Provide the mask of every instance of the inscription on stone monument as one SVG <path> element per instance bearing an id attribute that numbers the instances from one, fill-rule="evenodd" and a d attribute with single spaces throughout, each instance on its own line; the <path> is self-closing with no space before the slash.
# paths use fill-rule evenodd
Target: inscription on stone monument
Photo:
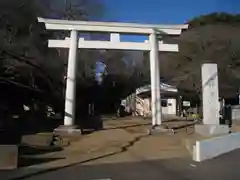
<path id="1" fill-rule="evenodd" d="M 217 64 L 207 63 L 209 64 L 203 64 L 202 67 L 202 90 L 203 110 L 203 123 L 206 124 L 214 124 L 218 125 L 219 123 L 219 105 L 218 98 L 219 100 L 218 79 Z"/>

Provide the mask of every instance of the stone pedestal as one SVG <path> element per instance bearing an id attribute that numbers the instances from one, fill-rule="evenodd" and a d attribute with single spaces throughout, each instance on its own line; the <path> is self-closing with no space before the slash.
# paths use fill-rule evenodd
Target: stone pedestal
<path id="1" fill-rule="evenodd" d="M 212 125 L 208 124 L 206 125 L 195 125 L 195 132 L 203 136 L 211 136 L 224 135 L 229 134 L 229 132 L 230 130 L 228 125 Z"/>
<path id="2" fill-rule="evenodd" d="M 159 126 L 155 126 L 150 129 L 149 132 L 150 135 L 161 134 L 167 134 L 171 135 L 175 134 L 174 130 L 172 129 L 167 128 L 161 125 Z"/>
<path id="3" fill-rule="evenodd" d="M 54 129 L 54 133 L 60 135 L 66 134 L 67 135 L 81 135 L 82 133 L 81 129 L 78 129 L 77 126 L 67 126 L 64 125 L 60 126 L 58 128 Z"/>
<path id="4" fill-rule="evenodd" d="M 16 145 L 0 145 L 0 170 L 9 170 L 16 169 L 18 166 L 18 146 Z"/>
<path id="5" fill-rule="evenodd" d="M 54 137 L 53 133 L 48 133 L 44 134 L 45 133 L 41 134 L 27 135 L 25 135 L 23 136 L 21 142 L 23 145 L 27 145 L 39 147 L 49 147 L 51 146 L 54 139 Z"/>

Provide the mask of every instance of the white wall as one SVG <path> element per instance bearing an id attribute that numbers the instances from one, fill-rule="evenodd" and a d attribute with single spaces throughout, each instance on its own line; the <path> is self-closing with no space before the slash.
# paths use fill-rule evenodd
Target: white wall
<path id="1" fill-rule="evenodd" d="M 240 148 L 240 140 L 239 142 L 240 137 L 240 133 L 232 133 L 232 134 L 215 137 L 209 139 L 198 141 L 196 141 L 196 145 L 194 146 L 193 153 L 193 160 L 198 162 L 213 158 L 225 153 L 235 150 Z"/>
<path id="2" fill-rule="evenodd" d="M 162 105 L 162 113 L 166 115 L 176 115 L 176 99 L 172 99 L 174 98 L 170 99 L 166 99 L 167 103 L 167 107 L 163 107 Z M 143 109 L 141 110 L 144 112 L 140 113 L 145 115 L 143 116 L 147 116 L 151 115 L 151 107 L 150 109 L 151 104 L 151 100 L 150 98 L 146 98 L 145 100 L 144 98 L 144 107 L 142 107 L 140 108 L 140 104 L 138 104 L 138 109 Z"/>
<path id="3" fill-rule="evenodd" d="M 162 113 L 164 114 L 168 114 L 168 107 L 162 107 Z"/>
<path id="4" fill-rule="evenodd" d="M 176 102 L 177 104 L 176 99 L 172 99 L 174 98 L 170 99 L 167 99 L 168 114 L 175 115 L 176 115 L 176 104 L 177 106 Z"/>
<path id="5" fill-rule="evenodd" d="M 122 105 L 124 105 L 127 112 L 130 112 L 130 110 L 134 110 L 135 108 L 135 115 L 146 116 L 151 116 L 151 98 L 147 97 L 148 98 L 143 98 L 143 99 L 138 96 L 130 96 L 123 100 L 122 101 Z M 168 98 L 170 99 L 165 99 L 167 102 L 167 107 L 162 107 L 162 113 L 166 115 L 176 115 L 176 99 L 172 98 Z"/>

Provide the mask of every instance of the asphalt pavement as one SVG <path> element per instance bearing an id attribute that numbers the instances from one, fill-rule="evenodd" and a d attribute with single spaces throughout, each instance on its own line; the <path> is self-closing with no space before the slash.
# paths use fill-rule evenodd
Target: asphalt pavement
<path id="1" fill-rule="evenodd" d="M 188 159 L 173 159 L 163 160 L 145 161 L 137 162 L 115 163 L 109 163 L 85 164 L 77 165 L 52 171 L 34 175 L 29 177 L 23 178 L 25 180 L 39 180 L 48 179 L 55 180 L 53 179 L 62 180 L 101 180 L 105 179 L 112 180 L 231 180 L 240 180 L 240 173 L 239 169 L 240 165 L 240 150 L 237 150 L 212 160 L 207 161 L 200 163 L 193 162 Z"/>

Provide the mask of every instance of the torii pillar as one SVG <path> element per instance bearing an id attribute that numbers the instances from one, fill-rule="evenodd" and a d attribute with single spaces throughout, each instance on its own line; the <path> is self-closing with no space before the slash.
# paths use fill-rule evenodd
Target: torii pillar
<path id="1" fill-rule="evenodd" d="M 74 29 L 70 31 L 70 41 L 68 59 L 68 63 L 66 79 L 66 83 L 65 100 L 65 104 L 64 125 L 61 126 L 54 130 L 57 131 L 61 131 L 70 133 L 75 132 L 81 132 L 81 130 L 76 128 L 75 119 L 75 105 L 76 99 L 75 101 L 76 91 L 76 77 L 77 61 L 78 41 L 79 41 L 78 32 L 78 31 Z"/>
<path id="2" fill-rule="evenodd" d="M 153 31 L 149 36 L 149 41 L 151 46 L 150 55 L 150 69 L 151 75 L 150 73 L 151 79 L 151 97 L 152 117 L 152 126 L 158 126 L 162 124 L 162 111 L 161 104 L 160 85 L 160 78 L 159 61 L 159 57 L 157 33 L 154 29 Z"/>
<path id="3" fill-rule="evenodd" d="M 70 45 L 68 59 L 68 64 L 66 82 L 65 102 L 65 109 L 64 122 L 64 126 L 71 127 L 75 125 L 74 118 L 75 120 L 75 104 L 76 84 L 76 74 L 77 60 L 78 40 L 78 32 L 75 30 L 71 30 L 70 37 Z"/>

